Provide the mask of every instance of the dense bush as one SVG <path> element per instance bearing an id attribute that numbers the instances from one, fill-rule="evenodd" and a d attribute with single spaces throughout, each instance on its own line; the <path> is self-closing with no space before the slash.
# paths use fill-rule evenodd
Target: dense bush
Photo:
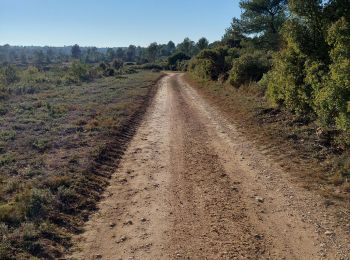
<path id="1" fill-rule="evenodd" d="M 200 52 L 195 58 L 190 61 L 188 69 L 192 73 L 198 77 L 205 79 L 212 80 L 218 80 L 219 76 L 226 73 L 230 69 L 231 65 L 226 62 L 229 48 L 225 47 L 218 47 L 213 49 L 205 49 Z"/>
<path id="2" fill-rule="evenodd" d="M 139 66 L 140 69 L 149 70 L 162 70 L 163 68 L 164 67 L 160 65 L 155 63 L 147 63 Z"/>
<path id="3" fill-rule="evenodd" d="M 232 60 L 232 68 L 230 72 L 229 79 L 230 84 L 236 87 L 238 87 L 244 83 L 248 83 L 252 81 L 259 81 L 262 77 L 270 68 L 270 61 L 268 57 L 265 53 L 261 52 L 255 52 L 249 53 L 244 54 L 238 58 Z"/>
<path id="4" fill-rule="evenodd" d="M 114 61 L 113 59 L 112 66 L 113 68 L 117 70 L 120 70 L 123 66 L 123 61 L 121 60 L 115 59 Z"/>
<path id="5" fill-rule="evenodd" d="M 176 68 L 178 71 L 182 71 L 184 72 L 188 70 L 189 61 L 187 60 L 181 60 L 183 61 L 178 61 L 176 67 Z"/>
<path id="6" fill-rule="evenodd" d="M 310 112 L 310 101 L 312 93 L 312 89 L 310 85 L 305 83 L 306 72 L 305 67 L 308 61 L 307 55 L 304 53 L 306 44 L 309 39 L 305 34 L 305 27 L 294 21 L 290 21 L 284 25 L 282 33 L 287 45 L 286 48 L 275 54 L 273 62 L 273 68 L 267 76 L 268 82 L 267 96 L 273 106 L 284 106 L 288 109 L 298 114 L 304 114 Z"/>
<path id="7" fill-rule="evenodd" d="M 189 56 L 182 52 L 179 52 L 174 54 L 168 58 L 168 65 L 171 70 L 179 70 L 184 71 L 186 62 L 183 62 L 189 60 L 190 58 Z"/>
<path id="8" fill-rule="evenodd" d="M 345 18 L 341 18 L 330 26 L 326 31 L 325 42 L 320 44 L 319 50 L 312 47 L 311 42 L 312 36 L 305 26 L 306 25 L 293 21 L 286 23 L 283 33 L 284 38 L 286 42 L 286 48 L 276 54 L 274 59 L 273 70 L 268 73 L 268 89 L 267 96 L 273 105 L 283 105 L 288 109 L 299 114 L 313 114 L 317 116 L 318 123 L 325 128 L 335 128 L 339 130 L 343 133 L 339 139 L 339 143 L 345 145 L 350 145 L 350 115 L 349 111 L 350 93 L 350 28 L 348 23 Z M 328 57 L 324 58 L 325 43 L 328 46 Z"/>
<path id="9" fill-rule="evenodd" d="M 5 65 L 4 67 L 0 68 L 0 86 L 6 86 L 10 84 L 14 83 L 19 80 L 19 78 L 17 74 L 17 71 L 15 67 L 11 65 Z"/>
<path id="10" fill-rule="evenodd" d="M 93 74 L 91 66 L 81 62 L 76 61 L 74 62 L 73 62 L 71 67 L 70 70 L 70 75 L 72 80 L 76 82 L 85 81 L 89 81 L 93 79 Z"/>
<path id="11" fill-rule="evenodd" d="M 331 59 L 331 63 L 329 67 L 329 71 L 326 76 L 324 70 L 319 70 L 322 76 L 321 80 L 312 82 L 315 90 L 315 98 L 314 102 L 315 111 L 324 125 L 331 124 L 335 124 L 336 127 L 343 132 L 339 142 L 346 145 L 350 145 L 350 27 L 348 22 L 343 18 L 332 25 L 328 31 L 327 41 L 331 48 L 330 55 Z"/>

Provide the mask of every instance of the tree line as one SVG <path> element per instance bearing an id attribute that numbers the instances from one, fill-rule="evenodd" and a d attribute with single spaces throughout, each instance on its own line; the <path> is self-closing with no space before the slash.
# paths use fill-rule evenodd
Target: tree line
<path id="1" fill-rule="evenodd" d="M 82 47 L 77 44 L 72 46 L 60 47 L 45 47 L 11 46 L 7 44 L 0 47 L 0 65 L 5 63 L 25 66 L 29 64 L 38 66 L 56 63 L 68 62 L 72 60 L 79 60 L 85 63 L 111 62 L 114 60 L 125 62 L 133 62 L 139 64 L 152 63 L 156 62 L 167 61 L 167 58 L 175 53 L 184 53 L 187 57 L 191 57 L 196 54 L 201 50 L 208 47 L 209 43 L 206 38 L 202 38 L 197 42 L 193 41 L 186 37 L 182 42 L 176 45 L 173 41 L 170 41 L 166 44 L 159 44 L 155 42 L 146 47 L 131 45 L 127 47 L 111 48 Z"/>

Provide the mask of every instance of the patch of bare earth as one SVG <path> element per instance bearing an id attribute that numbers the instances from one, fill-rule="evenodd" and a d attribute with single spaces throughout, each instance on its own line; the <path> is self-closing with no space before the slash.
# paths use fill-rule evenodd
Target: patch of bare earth
<path id="1" fill-rule="evenodd" d="M 131 142 L 100 204 L 99 209 L 86 224 L 84 233 L 75 239 L 76 245 L 73 253 L 67 258 L 76 259 L 346 259 L 349 255 L 349 236 L 343 230 L 332 225 L 333 218 L 319 199 L 290 180 L 290 175 L 261 152 L 231 123 L 214 108 L 207 103 L 194 89 L 185 82 L 182 74 L 170 74 L 161 80 L 158 92 L 143 121 Z"/>

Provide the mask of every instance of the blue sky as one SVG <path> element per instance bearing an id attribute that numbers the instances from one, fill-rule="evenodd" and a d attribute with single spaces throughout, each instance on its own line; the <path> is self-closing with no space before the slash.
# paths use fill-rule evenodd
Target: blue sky
<path id="1" fill-rule="evenodd" d="M 220 39 L 224 32 L 225 28 L 229 26 L 231 19 L 240 15 L 238 0 L 111 0 L 0 0 L 0 44 L 23 45 L 41 45 L 56 46 L 71 45 L 77 43 L 82 46 L 112 47 L 125 46 L 131 44 L 145 46 L 152 42 L 165 43 L 171 40 L 177 43 L 188 37 L 196 41 L 204 35 L 210 42 Z"/>

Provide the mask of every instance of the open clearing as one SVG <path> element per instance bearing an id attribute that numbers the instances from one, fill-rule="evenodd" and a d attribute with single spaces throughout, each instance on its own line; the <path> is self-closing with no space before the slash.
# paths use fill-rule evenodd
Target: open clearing
<path id="1" fill-rule="evenodd" d="M 185 82 L 182 74 L 169 74 L 159 82 L 158 91 L 142 122 L 110 182 L 96 212 L 85 225 L 85 233 L 75 238 L 76 245 L 73 253 L 68 257 L 74 259 L 348 259 L 350 254 L 349 245 L 349 236 L 343 228 L 335 225 L 336 219 L 321 201 L 320 196 L 304 189 L 299 185 L 277 164 L 260 151 L 215 109 L 211 106 L 190 86 Z"/>

